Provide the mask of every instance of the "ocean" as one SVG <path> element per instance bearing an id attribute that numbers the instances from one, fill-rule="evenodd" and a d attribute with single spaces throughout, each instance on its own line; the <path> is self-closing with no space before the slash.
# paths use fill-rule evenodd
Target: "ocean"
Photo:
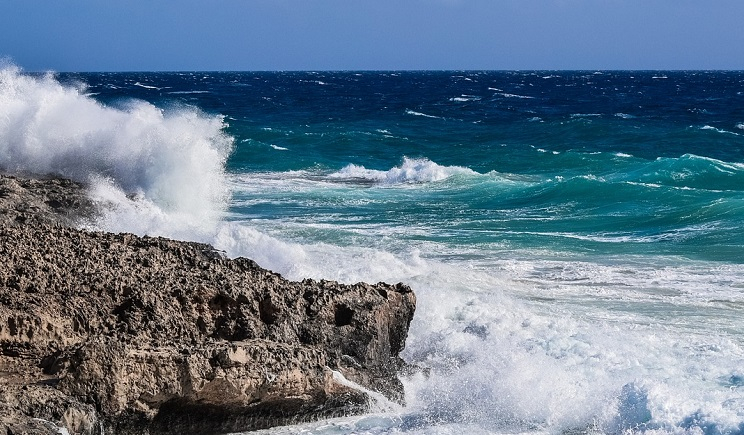
<path id="1" fill-rule="evenodd" d="M 321 278 L 347 282 L 403 282 L 414 288 L 419 301 L 403 358 L 430 371 L 404 378 L 406 406 L 383 402 L 366 415 L 274 429 L 270 433 L 381 434 L 557 434 L 682 433 L 711 435 L 744 433 L 744 72 L 707 71 L 563 71 L 52 73 L 34 75 L 8 65 L 0 71 L 0 164 L 5 170 L 60 175 L 91 183 L 93 196 L 106 207 L 102 216 L 85 227 L 208 242 L 231 257 L 246 256 L 290 279 Z"/>

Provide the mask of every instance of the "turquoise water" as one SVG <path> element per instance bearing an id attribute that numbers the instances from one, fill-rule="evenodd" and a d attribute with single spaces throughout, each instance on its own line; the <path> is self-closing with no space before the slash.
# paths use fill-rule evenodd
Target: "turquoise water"
<path id="1" fill-rule="evenodd" d="M 10 67 L 0 75 L 0 164 L 7 169 L 44 173 L 54 172 L 93 183 L 93 194 L 109 210 L 93 227 L 205 241 L 233 256 L 248 256 L 290 278 L 407 282 L 418 292 L 418 307 L 404 354 L 405 360 L 431 369 L 431 375 L 406 378 L 407 407 L 382 402 L 370 415 L 282 429 L 289 433 L 500 433 L 627 432 L 734 434 L 744 430 L 744 244 L 744 72 L 432 72 L 90 73 L 27 76 Z"/>
<path id="2" fill-rule="evenodd" d="M 342 234 L 348 225 L 352 238 L 360 235 L 353 229 L 361 223 L 381 226 L 414 244 L 422 235 L 409 238 L 407 229 L 412 224 L 433 240 L 461 248 L 489 244 L 493 249 L 530 250 L 543 247 L 559 255 L 678 255 L 693 259 L 739 262 L 744 258 L 742 184 L 744 180 L 744 74 L 733 72 L 437 72 L 341 73 L 105 74 L 81 76 L 99 100 L 116 104 L 127 98 L 142 98 L 164 107 L 192 105 L 208 113 L 225 116 L 226 130 L 236 141 L 227 163 L 227 173 L 237 178 L 322 182 L 316 190 L 309 187 L 255 191 L 250 182 L 234 186 L 235 199 L 230 208 L 238 216 L 331 225 L 333 230 L 311 237 L 312 242 L 356 243 Z"/>

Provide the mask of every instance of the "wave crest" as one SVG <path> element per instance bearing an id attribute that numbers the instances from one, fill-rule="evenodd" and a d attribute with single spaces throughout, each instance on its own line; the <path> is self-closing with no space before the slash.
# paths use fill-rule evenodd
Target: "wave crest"
<path id="1" fill-rule="evenodd" d="M 57 81 L 53 75 L 33 76 L 24 74 L 15 65 L 0 69 L 0 167 L 6 171 L 32 173 L 41 175 L 52 174 L 95 184 L 104 179 L 108 185 L 147 199 L 167 212 L 192 214 L 199 219 L 224 208 L 228 193 L 224 179 L 224 165 L 233 145 L 233 139 L 222 131 L 225 125 L 221 116 L 208 115 L 192 108 L 165 111 L 144 101 L 133 100 L 118 108 L 104 105 L 85 94 L 84 85 L 66 86 Z"/>
<path id="2" fill-rule="evenodd" d="M 465 167 L 455 166 L 441 166 L 425 158 L 415 159 L 404 157 L 402 164 L 386 171 L 368 169 L 363 166 L 352 164 L 347 165 L 339 171 L 329 175 L 329 178 L 347 180 L 361 180 L 386 185 L 434 182 L 441 181 L 456 175 L 473 175 L 477 173 Z"/>

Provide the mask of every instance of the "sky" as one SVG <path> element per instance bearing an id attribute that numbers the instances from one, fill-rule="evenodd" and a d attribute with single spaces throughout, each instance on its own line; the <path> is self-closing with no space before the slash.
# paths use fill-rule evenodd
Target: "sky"
<path id="1" fill-rule="evenodd" d="M 684 69 L 744 69 L 744 0 L 50 0 L 1 0 L 0 5 L 0 56 L 27 71 L 154 71 L 381 70 Z"/>

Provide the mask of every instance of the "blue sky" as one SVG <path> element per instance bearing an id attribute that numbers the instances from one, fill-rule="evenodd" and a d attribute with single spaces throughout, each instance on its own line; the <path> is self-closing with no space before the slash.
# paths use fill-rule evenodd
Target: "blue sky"
<path id="1" fill-rule="evenodd" d="M 0 4 L 0 54 L 26 70 L 85 71 L 180 70 L 332 70 L 409 69 L 744 69 L 744 1 L 740 0 L 176 0 L 3 0 Z"/>

